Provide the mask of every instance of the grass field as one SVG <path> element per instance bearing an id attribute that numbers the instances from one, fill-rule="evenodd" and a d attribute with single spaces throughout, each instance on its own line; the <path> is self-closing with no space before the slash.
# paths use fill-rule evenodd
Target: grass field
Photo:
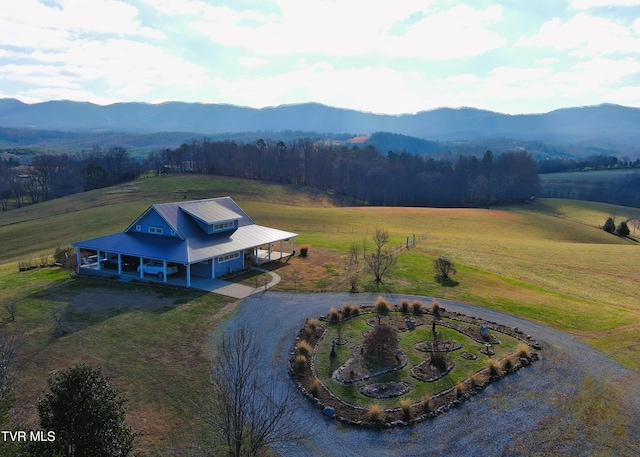
<path id="1" fill-rule="evenodd" d="M 619 169 L 611 169 L 584 171 L 577 172 L 555 173 L 547 173 L 539 175 L 542 183 L 563 183 L 586 184 L 592 185 L 601 183 L 618 182 L 630 175 L 640 173 L 640 169 L 636 168 L 621 168 Z"/>
<path id="2" fill-rule="evenodd" d="M 123 230 L 152 203 L 230 195 L 257 223 L 300 233 L 295 245 L 310 245 L 309 259 L 293 258 L 277 270 L 284 280 L 276 287 L 281 290 L 347 290 L 339 281 L 344 272 L 342 258 L 353 242 L 361 245 L 378 226 L 391 232 L 393 244 L 404 245 L 408 236 L 427 237 L 414 248 L 401 252 L 395 270 L 383 283 L 381 291 L 439 297 L 467 302 L 517 315 L 574 334 L 640 374 L 640 313 L 637 258 L 640 247 L 635 241 L 610 235 L 598 228 L 614 212 L 619 220 L 640 215 L 639 209 L 567 200 L 539 200 L 535 204 L 491 209 L 377 208 L 345 206 L 351 202 L 308 189 L 207 176 L 179 176 L 143 179 L 113 188 L 96 190 L 0 214 L 0 301 L 15 300 L 19 304 L 16 322 L 7 325 L 22 328 L 27 340 L 17 359 L 15 421 L 35 426 L 35 400 L 46 387 L 46 379 L 55 371 L 81 361 L 101 366 L 128 393 L 132 426 L 144 433 L 139 439 L 141 451 L 152 455 L 167 450 L 169 441 L 182 450 L 206 436 L 207 426 L 195 415 L 189 398 L 207 379 L 208 333 L 233 307 L 232 300 L 188 290 L 155 289 L 144 286 L 74 278 L 54 268 L 18 273 L 17 262 L 52 252 L 55 246 Z M 457 265 L 456 287 L 442 287 L 433 279 L 433 259 L 442 254 L 450 257 Z M 50 308 L 59 302 L 68 307 L 68 334 L 55 337 Z M 313 269 L 314 273 L 298 280 L 299 272 Z M 360 289 L 371 287 L 364 275 Z M 9 315 L 0 309 L 0 320 Z"/>

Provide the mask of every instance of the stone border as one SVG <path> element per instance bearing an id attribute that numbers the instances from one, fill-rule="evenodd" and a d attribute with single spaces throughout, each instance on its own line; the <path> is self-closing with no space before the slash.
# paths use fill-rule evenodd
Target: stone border
<path id="1" fill-rule="evenodd" d="M 398 419 L 388 422 L 375 422 L 358 420 L 338 415 L 334 407 L 324 404 L 303 386 L 299 375 L 293 367 L 293 361 L 296 350 L 292 350 L 288 373 L 301 392 L 326 416 L 351 425 L 370 428 L 390 428 L 398 426 L 410 426 L 431 419 L 460 405 L 465 401 L 479 394 L 490 384 L 539 360 L 538 354 L 534 352 L 528 357 L 519 357 L 517 362 L 499 375 L 490 375 L 490 367 L 484 368 L 459 384 L 472 382 L 471 388 L 465 392 L 457 392 L 457 386 L 438 393 L 430 398 L 429 403 L 445 401 L 433 411 L 424 401 L 412 404 L 410 408 L 424 411 L 423 413 L 407 420 Z M 517 328 L 511 328 L 498 323 L 484 320 L 457 312 L 449 313 L 441 306 L 438 316 L 475 325 L 481 323 L 488 326 L 491 330 L 509 335 L 523 342 L 533 349 L 540 350 L 542 346 L 530 335 L 526 335 Z M 323 331 L 314 345 L 314 352 L 308 363 L 308 367 L 314 380 L 318 380 L 323 391 L 336 402 L 354 411 L 363 412 L 368 409 L 350 404 L 333 394 L 318 377 L 315 368 L 315 359 L 317 352 L 317 347 L 327 334 L 327 330 L 324 326 Z M 343 322 L 347 320 L 367 314 L 374 314 L 373 306 L 360 306 L 358 315 L 343 318 Z M 478 385 L 473 384 L 472 378 L 479 375 L 486 376 L 485 382 Z M 401 414 L 401 408 L 383 410 L 387 413 Z M 394 305 L 391 312 L 401 312 L 398 305 Z M 298 333 L 295 343 L 300 340 L 304 326 Z M 327 322 L 327 315 L 320 315 L 319 320 Z M 422 314 L 433 314 L 423 309 Z M 467 336 L 475 340 L 472 336 L 462 332 Z M 459 332 L 459 328 L 452 328 Z M 514 357 L 517 353 L 510 355 Z M 508 356 L 499 361 L 505 360 Z"/>

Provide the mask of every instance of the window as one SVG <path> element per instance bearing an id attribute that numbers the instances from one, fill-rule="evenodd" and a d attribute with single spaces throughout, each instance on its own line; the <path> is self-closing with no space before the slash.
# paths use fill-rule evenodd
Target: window
<path id="1" fill-rule="evenodd" d="M 160 227 L 154 227 L 150 226 L 148 230 L 149 230 L 149 233 L 159 234 L 163 234 L 163 229 Z"/>
<path id="2" fill-rule="evenodd" d="M 226 262 L 231 260 L 236 259 L 240 257 L 240 253 L 239 252 L 235 252 L 237 253 L 230 254 L 223 256 L 218 257 L 218 263 Z"/>
<path id="3" fill-rule="evenodd" d="M 229 222 L 220 223 L 216 224 L 213 225 L 213 229 L 216 230 L 221 230 L 234 227 L 234 223 L 233 221 L 229 221 Z"/>

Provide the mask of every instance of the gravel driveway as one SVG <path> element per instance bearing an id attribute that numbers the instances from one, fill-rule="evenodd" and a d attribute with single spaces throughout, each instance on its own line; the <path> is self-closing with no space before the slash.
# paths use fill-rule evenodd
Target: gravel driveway
<path id="1" fill-rule="evenodd" d="M 310 432 L 309 440 L 277 451 L 283 456 L 440 456 L 600 455 L 640 456 L 640 377 L 608 359 L 600 352 L 581 343 L 571 336 L 526 320 L 486 309 L 439 299 L 440 303 L 449 311 L 455 311 L 518 328 L 531 335 L 543 345 L 540 361 L 491 385 L 479 395 L 437 418 L 412 427 L 404 427 L 387 430 L 369 430 L 340 425 L 337 421 L 325 417 L 301 394 L 288 399 L 301 428 Z M 225 324 L 232 327 L 243 321 L 256 331 L 256 335 L 266 348 L 263 361 L 265 382 L 291 383 L 287 373 L 288 355 L 293 346 L 294 334 L 303 324 L 306 318 L 324 314 L 333 306 L 340 308 L 344 303 L 372 304 L 377 295 L 363 294 L 295 294 L 268 292 L 243 299 L 236 315 Z M 430 298 L 387 295 L 394 303 L 403 298 L 418 298 L 428 305 Z M 589 394 L 607 392 L 604 403 L 601 395 L 595 396 Z"/>

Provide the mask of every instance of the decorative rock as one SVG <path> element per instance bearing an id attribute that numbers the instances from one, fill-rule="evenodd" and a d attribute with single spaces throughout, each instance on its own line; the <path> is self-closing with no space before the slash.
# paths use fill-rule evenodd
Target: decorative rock
<path id="1" fill-rule="evenodd" d="M 323 409 L 323 414 L 329 417 L 334 417 L 335 413 L 335 409 L 332 407 L 331 407 L 328 406 Z"/>

